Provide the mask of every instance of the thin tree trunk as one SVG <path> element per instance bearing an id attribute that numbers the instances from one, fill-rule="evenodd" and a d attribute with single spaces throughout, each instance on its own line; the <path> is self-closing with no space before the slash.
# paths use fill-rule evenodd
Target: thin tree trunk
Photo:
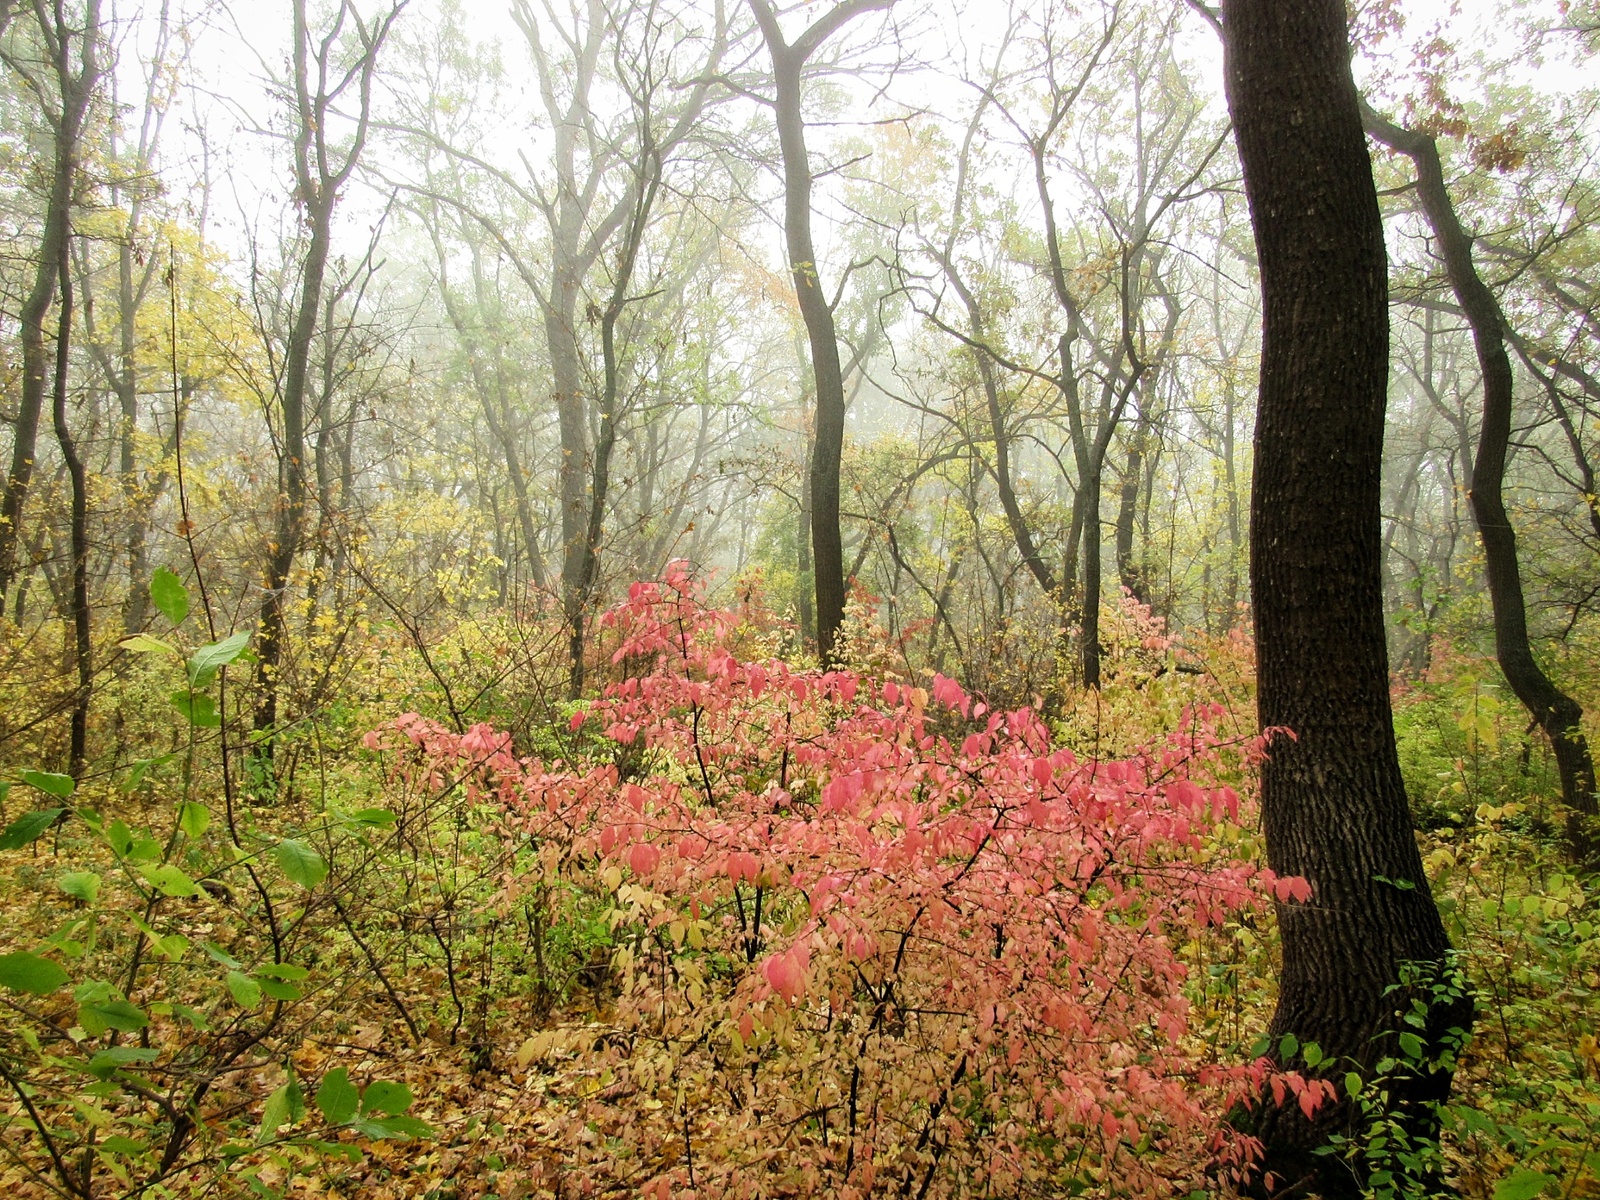
<path id="1" fill-rule="evenodd" d="M 309 354 L 321 306 L 321 290 L 329 254 L 331 206 L 308 199 L 310 238 L 302 269 L 300 296 L 287 348 L 284 380 L 279 399 L 283 430 L 280 484 L 273 541 L 270 547 L 256 644 L 262 692 L 254 720 L 257 732 L 270 732 L 277 723 L 279 688 L 290 576 L 303 536 L 306 494 L 305 471 L 305 401 L 309 368 Z"/>
<path id="2" fill-rule="evenodd" d="M 1352 78 L 1345 8 L 1341 0 L 1223 0 L 1227 90 L 1257 242 L 1263 302 L 1263 340 L 1251 532 L 1260 725 L 1294 732 L 1274 737 L 1262 775 L 1262 808 L 1269 866 L 1281 875 L 1306 877 L 1312 888 L 1311 902 L 1279 905 L 1283 970 L 1270 1035 L 1276 1055 L 1284 1034 L 1318 1047 L 1337 1077 L 1353 1065 L 1366 1074 L 1391 1047 L 1408 994 L 1391 992 L 1407 962 L 1442 977 L 1450 948 L 1418 852 L 1396 753 L 1390 707 L 1382 593 L 1380 488 L 1388 361 L 1387 269 L 1383 231 Z M 1292 1101 L 1281 1106 L 1262 1096 L 1254 1123 L 1266 1151 L 1264 1166 L 1295 1192 L 1357 1197 L 1365 1185 L 1341 1159 L 1312 1153 L 1353 1118 L 1343 1096 L 1308 1121 Z M 1447 1098 L 1452 1071 L 1440 1068 L 1389 1082 L 1399 1116 L 1419 1138 L 1436 1136 L 1437 1117 L 1429 1102 Z M 1470 1025 L 1471 1000 L 1427 1008 L 1424 1055 L 1435 1062 L 1450 1028 Z"/>
<path id="3" fill-rule="evenodd" d="M 54 430 L 71 485 L 70 545 L 71 551 L 71 610 L 74 633 L 73 659 L 77 678 L 70 724 L 69 772 L 75 780 L 82 778 L 87 758 L 87 726 L 93 692 L 92 640 L 88 580 L 87 482 L 85 468 L 69 426 L 68 405 L 70 354 L 74 298 L 70 264 L 70 240 L 62 240 L 59 263 L 60 290 L 53 389 L 53 418 Z"/>
<path id="4" fill-rule="evenodd" d="M 41 30 L 60 92 L 60 111 L 50 112 L 46 99 L 39 97 L 53 136 L 52 174 L 33 282 L 19 312 L 22 372 L 19 412 L 15 425 L 12 458 L 0 507 L 0 610 L 19 571 L 17 553 L 26 501 L 34 474 L 38 434 L 50 370 L 51 353 L 46 343 L 46 323 L 55 298 L 70 235 L 71 210 L 78 172 L 82 133 L 89 105 L 101 78 L 99 0 L 86 0 L 84 29 L 72 32 L 63 21 L 46 21 Z M 74 75 L 71 60 L 71 40 L 78 40 L 78 71 Z"/>
<path id="5" fill-rule="evenodd" d="M 1146 431 L 1142 414 L 1129 448 L 1127 461 L 1120 485 L 1118 513 L 1115 530 L 1115 552 L 1120 583 L 1134 599 L 1142 603 L 1146 600 L 1143 573 L 1135 556 L 1134 543 L 1138 499 L 1143 483 L 1143 462 Z"/>
<path id="6" fill-rule="evenodd" d="M 798 612 L 802 644 L 809 646 L 815 644 L 816 632 L 815 611 L 813 602 L 814 586 L 810 531 L 812 509 L 811 482 L 811 463 L 814 451 L 809 423 L 806 430 L 806 449 L 800 486 L 801 490 L 797 514 L 797 540 Z"/>
<path id="7" fill-rule="evenodd" d="M 811 230 L 812 175 L 802 113 L 802 78 L 807 61 L 836 30 L 861 13 L 890 7 L 895 0 L 846 0 L 824 13 L 791 44 L 785 40 L 769 0 L 749 0 L 772 60 L 776 116 L 784 173 L 786 247 L 797 301 L 807 330 L 816 398 L 811 467 L 811 525 L 819 655 L 825 664 L 832 664 L 846 601 L 840 509 L 840 474 L 846 410 L 842 370 L 833 311 L 822 290 Z"/>
<path id="8" fill-rule="evenodd" d="M 1417 194 L 1434 234 L 1453 291 L 1471 329 L 1483 382 L 1482 418 L 1467 495 L 1484 550 L 1485 573 L 1492 609 L 1497 659 L 1510 687 L 1549 739 L 1558 769 L 1567 816 L 1566 833 L 1570 852 L 1579 862 L 1600 867 L 1600 837 L 1594 761 L 1581 727 L 1582 707 L 1549 679 L 1532 652 L 1515 535 L 1504 503 L 1503 486 L 1513 413 L 1514 379 L 1498 303 L 1475 269 L 1471 239 L 1462 228 L 1446 186 L 1436 142 L 1431 135 L 1401 128 L 1362 105 L 1366 129 L 1381 143 L 1409 157 L 1417 169 Z"/>
<path id="9" fill-rule="evenodd" d="M 295 170 L 299 201 L 304 207 L 309 231 L 295 314 L 286 348 L 284 375 L 278 398 L 284 432 L 274 536 L 269 552 L 256 643 L 260 695 L 254 721 L 256 733 L 269 734 L 278 724 L 280 681 L 291 572 L 304 536 L 306 492 L 305 409 L 312 343 L 317 330 L 331 239 L 331 219 L 340 193 L 364 150 L 370 116 L 372 83 L 378 53 L 399 11 L 398 5 L 368 26 L 348 7 L 337 10 L 334 29 L 322 39 L 313 38 L 308 26 L 307 0 L 294 0 L 292 17 L 294 34 Z M 325 139 L 329 112 L 352 81 L 358 84 L 357 130 L 350 144 L 334 159 Z M 357 61 L 346 69 L 329 62 L 347 17 L 362 50 Z M 272 739 L 261 739 L 263 758 L 272 758 Z M 343 80 L 328 91 L 330 76 Z"/>

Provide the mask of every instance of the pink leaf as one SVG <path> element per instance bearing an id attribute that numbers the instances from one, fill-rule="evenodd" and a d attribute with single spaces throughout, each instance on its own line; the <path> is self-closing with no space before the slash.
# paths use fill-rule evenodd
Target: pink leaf
<path id="1" fill-rule="evenodd" d="M 642 842 L 633 846 L 628 852 L 628 861 L 630 868 L 635 875 L 642 878 L 654 871 L 661 858 L 661 851 L 651 844 Z"/>

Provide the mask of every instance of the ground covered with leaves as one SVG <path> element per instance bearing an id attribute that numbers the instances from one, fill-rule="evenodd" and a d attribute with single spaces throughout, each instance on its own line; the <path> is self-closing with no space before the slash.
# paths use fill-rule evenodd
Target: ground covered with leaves
<path id="1" fill-rule="evenodd" d="M 995 710 L 944 676 L 906 680 L 870 658 L 828 673 L 784 659 L 782 624 L 753 608 L 718 611 L 682 575 L 636 589 L 605 627 L 613 675 L 603 697 L 511 731 L 445 711 L 385 711 L 379 691 L 274 753 L 219 737 L 234 719 L 226 669 L 249 651 L 243 638 L 185 639 L 185 603 L 167 583 L 153 593 L 173 632 L 137 640 L 122 719 L 144 731 L 151 754 L 84 782 L 12 763 L 0 846 L 3 1180 L 19 1196 L 436 1196 L 1165 1195 L 1232 1190 L 1253 1149 L 1224 1125 L 1230 1108 L 1258 1094 L 1311 1108 L 1342 1089 L 1363 1099 L 1336 1153 L 1363 1156 L 1370 1195 L 1422 1195 L 1436 1166 L 1463 1194 L 1506 1200 L 1600 1195 L 1596 932 L 1589 885 L 1561 861 L 1546 769 L 1479 665 L 1451 655 L 1397 696 L 1399 733 L 1430 873 L 1480 1012 L 1438 1148 L 1390 1147 L 1382 1096 L 1404 1055 L 1363 1079 L 1309 1047 L 1276 1048 L 1303 1072 L 1271 1072 L 1257 1038 L 1273 1000 L 1274 906 L 1315 901 L 1304 883 L 1265 872 L 1252 804 L 1253 765 L 1271 748 L 1252 734 L 1248 641 L 1235 635 L 1179 646 L 1133 604 L 1112 623 L 1107 687 Z"/>

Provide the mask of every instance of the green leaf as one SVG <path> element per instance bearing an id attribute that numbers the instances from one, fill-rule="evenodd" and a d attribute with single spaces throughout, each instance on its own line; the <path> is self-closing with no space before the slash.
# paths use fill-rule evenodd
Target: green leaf
<path id="1" fill-rule="evenodd" d="M 154 943 L 156 951 L 164 958 L 172 962 L 179 961 L 186 952 L 190 944 L 189 939 L 184 935 L 175 933 L 155 938 Z"/>
<path id="2" fill-rule="evenodd" d="M 256 969 L 256 974 L 285 981 L 298 981 L 306 979 L 310 973 L 307 968 L 299 965 L 285 962 L 265 963 Z"/>
<path id="3" fill-rule="evenodd" d="M 134 1063 L 155 1061 L 159 1056 L 159 1051 L 155 1049 L 119 1046 L 101 1050 L 92 1057 L 87 1065 L 88 1072 L 101 1079 L 108 1079 L 119 1068 Z"/>
<path id="4" fill-rule="evenodd" d="M 251 634 L 249 630 L 241 630 L 220 641 L 203 646 L 196 650 L 190 658 L 187 665 L 191 687 L 198 689 L 209 686 L 221 668 L 236 660 L 248 644 Z"/>
<path id="5" fill-rule="evenodd" d="M 405 1112 L 413 1102 L 413 1096 L 408 1086 L 399 1082 L 379 1080 L 372 1083 L 367 1087 L 362 1097 L 361 1111 L 364 1115 L 379 1112 L 392 1116 L 397 1116 Z"/>
<path id="6" fill-rule="evenodd" d="M 84 1019 L 86 1012 L 104 1027 L 127 1033 L 133 1033 L 149 1025 L 149 1019 L 146 1014 L 125 1000 L 113 999 L 97 1003 L 81 1005 L 79 1011 L 80 1021 L 87 1029 L 90 1024 Z"/>
<path id="7" fill-rule="evenodd" d="M 28 952 L 19 951 L 0 956 L 0 985 L 14 991 L 22 991 L 37 994 L 47 994 L 56 990 L 68 981 L 67 973 L 54 962 Z"/>
<path id="8" fill-rule="evenodd" d="M 1323 1060 L 1323 1055 L 1319 1046 L 1315 1043 L 1307 1043 L 1302 1048 L 1302 1058 L 1308 1068 L 1316 1068 Z"/>
<path id="9" fill-rule="evenodd" d="M 1346 1072 L 1344 1079 L 1345 1091 L 1347 1098 L 1353 1098 L 1360 1094 L 1363 1087 L 1363 1082 L 1359 1072 Z"/>
<path id="10" fill-rule="evenodd" d="M 134 844 L 134 838 L 131 830 L 124 821 L 119 818 L 113 820 L 106 830 L 104 835 L 107 842 L 115 855 L 120 858 L 127 857 L 132 851 Z"/>
<path id="11" fill-rule="evenodd" d="M 180 652 L 169 643 L 146 634 L 139 634 L 121 641 L 120 647 L 131 653 L 162 653 L 182 658 Z"/>
<path id="12" fill-rule="evenodd" d="M 327 1122 L 331 1125 L 346 1125 L 356 1116 L 358 1105 L 358 1094 L 354 1085 L 350 1082 L 347 1069 L 340 1067 L 328 1072 L 324 1077 L 315 1097 L 315 1102 Z"/>
<path id="13" fill-rule="evenodd" d="M 261 978 L 256 980 L 261 992 L 269 998 L 279 1001 L 292 1001 L 301 998 L 303 992 L 296 984 L 279 980 L 267 978 Z"/>
<path id="14" fill-rule="evenodd" d="M 1281 1038 L 1279 1044 L 1279 1057 L 1285 1064 L 1299 1052 L 1300 1044 L 1297 1037 L 1292 1033 L 1286 1033 Z"/>
<path id="15" fill-rule="evenodd" d="M 158 610 L 175 626 L 182 624 L 189 612 L 189 595 L 187 589 L 175 573 L 164 566 L 157 568 L 152 577 L 149 587 L 150 598 Z"/>
<path id="16" fill-rule="evenodd" d="M 396 824 L 398 818 L 392 811 L 380 808 L 368 808 L 345 814 L 345 820 L 358 825 L 376 828 L 388 828 Z"/>
<path id="17" fill-rule="evenodd" d="M 222 722 L 216 701 L 212 696 L 201 692 L 180 690 L 172 693 L 169 698 L 171 705 L 195 728 L 218 728 Z"/>
<path id="18" fill-rule="evenodd" d="M 24 769 L 18 772 L 21 781 L 50 795 L 63 799 L 72 795 L 75 789 L 75 782 L 71 776 L 29 769 Z"/>
<path id="19" fill-rule="evenodd" d="M 61 808 L 34 811 L 24 814 L 0 832 L 0 850 L 18 849 L 33 842 L 60 817 L 65 810 Z"/>
<path id="20" fill-rule="evenodd" d="M 58 886 L 63 893 L 72 898 L 91 905 L 95 903 L 102 880 L 97 873 L 85 871 L 70 871 L 62 874 L 58 879 Z"/>
<path id="21" fill-rule="evenodd" d="M 141 873 L 150 884 L 169 897 L 185 898 L 197 895 L 199 889 L 188 875 L 177 867 L 168 864 L 145 867 Z"/>
<path id="22" fill-rule="evenodd" d="M 209 826 L 211 819 L 209 809 L 203 804 L 192 801 L 185 801 L 179 804 L 178 820 L 179 825 L 184 834 L 192 840 L 198 840 Z"/>
<path id="23" fill-rule="evenodd" d="M 211 941 L 202 942 L 202 948 L 208 956 L 221 965 L 236 970 L 242 967 L 242 963 L 216 943 Z"/>
<path id="24" fill-rule="evenodd" d="M 276 1137 L 279 1130 L 283 1125 L 289 1123 L 292 1104 L 290 1093 L 290 1084 L 286 1083 L 271 1093 L 264 1107 L 262 1119 L 257 1139 L 259 1145 Z"/>
<path id="25" fill-rule="evenodd" d="M 380 1119 L 363 1118 L 354 1122 L 353 1128 L 362 1135 L 373 1140 L 379 1140 L 398 1137 L 433 1137 L 432 1127 L 416 1118 L 400 1115 Z"/>
<path id="26" fill-rule="evenodd" d="M 133 764 L 133 768 L 124 782 L 121 786 L 121 790 L 126 793 L 130 793 L 138 789 L 145 781 L 149 773 L 154 769 L 172 760 L 176 756 L 173 752 L 163 755 L 137 761 Z"/>
<path id="27" fill-rule="evenodd" d="M 188 948 L 190 939 L 181 934 L 162 935 L 135 914 L 132 918 L 134 924 L 147 936 L 156 952 L 169 961 L 179 961 Z"/>
<path id="28" fill-rule="evenodd" d="M 1421 1060 L 1424 1050 L 1424 1043 L 1418 1035 L 1408 1032 L 1401 1032 L 1398 1036 L 1398 1043 L 1402 1052 L 1411 1060 Z"/>
<path id="29" fill-rule="evenodd" d="M 1545 1190 L 1550 1184 L 1558 1182 L 1556 1177 L 1542 1172 L 1525 1168 L 1517 1169 L 1496 1184 L 1493 1194 L 1493 1200 L 1531 1200 Z"/>
<path id="30" fill-rule="evenodd" d="M 186 1020 L 196 1031 L 205 1032 L 209 1031 L 210 1026 L 204 1015 L 191 1007 L 174 1002 L 164 1005 L 165 1014 Z M 152 1011 L 158 1011 L 158 1005 L 151 1005 Z"/>
<path id="31" fill-rule="evenodd" d="M 261 1002 L 262 990 L 258 982 L 242 972 L 235 970 L 227 972 L 226 981 L 227 988 L 237 1004 L 247 1010 L 254 1010 Z"/>
<path id="32" fill-rule="evenodd" d="M 297 839 L 283 839 L 275 849 L 275 857 L 280 867 L 291 881 L 308 890 L 316 887 L 328 874 L 327 864 L 316 850 L 307 843 Z"/>
<path id="33" fill-rule="evenodd" d="M 112 1135 L 100 1141 L 97 1145 L 101 1151 L 125 1156 L 136 1156 L 147 1152 L 148 1148 L 145 1144 L 134 1139 L 121 1135 Z"/>

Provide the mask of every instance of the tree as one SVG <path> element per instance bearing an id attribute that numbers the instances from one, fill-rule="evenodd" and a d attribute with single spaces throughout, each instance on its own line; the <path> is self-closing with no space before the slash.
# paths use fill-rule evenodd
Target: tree
<path id="1" fill-rule="evenodd" d="M 23 379 L 11 461 L 0 509 L 0 608 L 19 573 L 17 551 L 25 505 L 34 474 L 38 433 L 50 372 L 51 351 L 46 342 L 46 322 L 55 301 L 71 233 L 71 213 L 79 177 L 85 123 L 104 70 L 99 56 L 99 0 L 87 0 L 81 27 L 69 21 L 65 0 L 33 0 L 32 11 L 45 62 L 41 64 L 21 53 L 7 49 L 1 56 L 7 68 L 19 76 L 40 105 L 50 137 L 51 156 L 45 210 L 33 280 L 19 313 Z M 1 33 L 11 21 L 9 10 L 0 22 Z"/>
<path id="2" fill-rule="evenodd" d="M 183 28 L 173 28 L 166 8 L 157 14 L 149 58 L 143 64 L 143 94 L 125 133 L 116 72 L 110 75 L 112 119 L 106 143 L 112 173 L 107 181 L 110 207 L 117 217 L 115 282 L 108 290 L 114 317 L 96 328 L 93 258 L 87 245 L 81 253 L 85 288 L 84 319 L 86 348 L 117 401 L 120 412 L 118 473 L 124 503 L 122 541 L 126 556 L 128 590 L 123 606 L 123 628 L 130 636 L 142 630 L 148 610 L 148 544 L 152 504 L 159 490 L 140 468 L 136 448 L 141 415 L 139 315 L 160 277 L 163 257 L 153 251 L 149 210 L 160 198 L 158 163 L 163 132 L 178 86 L 178 77 L 191 44 Z"/>
<path id="3" fill-rule="evenodd" d="M 399 184 L 429 203 L 429 212 L 450 208 L 463 216 L 463 240 L 475 256 L 484 237 L 507 259 L 538 306 L 559 438 L 560 579 L 569 655 L 568 690 L 574 697 L 582 690 L 589 613 L 599 589 L 602 536 L 613 487 L 612 460 L 634 368 L 661 326 L 642 313 L 648 300 L 669 311 L 688 270 L 674 284 L 633 292 L 637 276 L 651 269 L 652 239 L 669 214 L 695 211 L 703 183 L 693 152 L 708 136 L 706 116 L 730 37 L 726 6 L 719 2 L 706 29 L 689 6 L 658 1 L 637 5 L 585 0 L 560 15 L 550 6 L 516 0 L 511 14 L 525 41 L 537 84 L 538 120 L 550 129 L 554 147 L 545 165 L 523 156 L 524 177 L 492 163 L 493 149 L 469 150 L 461 145 L 463 105 L 430 93 L 421 110 L 389 128 L 408 136 L 427 167 L 428 185 Z M 480 65 L 446 64 L 474 83 L 488 76 Z M 442 34 L 440 50 L 460 59 L 460 36 Z M 512 455 L 509 421 L 497 416 L 501 445 Z M 530 247 L 520 227 L 542 225 L 542 237 Z M 431 163 L 441 158 L 448 169 L 437 176 Z M 611 109 L 604 102 L 620 95 L 624 102 Z M 678 221 L 679 235 L 694 223 Z"/>
<path id="4" fill-rule="evenodd" d="M 271 732 L 277 721 L 277 674 L 282 656 L 290 573 L 304 537 L 306 498 L 306 405 L 312 348 L 324 299 L 323 290 L 332 241 L 332 219 L 339 195 L 361 158 L 370 124 L 371 92 L 379 52 L 404 2 L 368 22 L 349 0 L 342 0 L 325 35 L 314 39 L 308 19 L 306 0 L 295 0 L 293 10 L 293 76 L 290 92 L 294 113 L 293 160 L 297 202 L 303 210 L 308 231 L 293 321 L 284 350 L 284 367 L 277 397 L 281 427 L 280 482 L 274 537 L 269 553 L 256 647 L 262 691 L 254 720 L 257 732 Z M 349 144 L 341 148 L 332 144 L 329 121 L 353 84 L 357 106 L 354 130 Z M 357 47 L 353 62 L 340 61 L 346 22 Z"/>
<path id="5" fill-rule="evenodd" d="M 1590 826 L 1600 809 L 1596 794 L 1595 765 L 1582 729 L 1582 706 L 1553 683 L 1532 654 L 1515 531 L 1505 505 L 1503 489 L 1512 430 L 1514 378 L 1499 304 L 1473 262 L 1473 240 L 1462 226 L 1446 185 L 1436 139 L 1430 133 L 1401 127 L 1362 104 L 1366 131 L 1387 147 L 1410 158 L 1416 169 L 1416 192 L 1442 258 L 1449 284 L 1470 326 L 1482 376 L 1482 418 L 1466 491 L 1484 551 L 1484 567 L 1493 616 L 1496 656 L 1508 684 L 1551 743 L 1568 812 L 1567 839 L 1575 859 L 1593 865 L 1600 850 L 1600 838 Z M 1586 464 L 1580 441 L 1573 437 L 1579 463 Z"/>
<path id="6" fill-rule="evenodd" d="M 838 631 L 843 621 L 846 596 L 840 511 L 840 475 L 846 408 L 843 373 L 833 308 L 823 291 L 811 228 L 813 176 L 803 122 L 803 80 L 808 63 L 831 36 L 861 14 L 890 8 L 896 0 L 846 0 L 827 10 L 790 43 L 769 0 L 748 0 L 772 60 L 773 101 L 784 171 L 784 226 L 790 273 L 808 337 L 815 394 L 814 440 L 810 451 L 809 490 L 818 647 L 823 662 L 832 662 Z"/>
<path id="7" fill-rule="evenodd" d="M 1269 1032 L 1284 1059 L 1285 1034 L 1319 1047 L 1328 1062 L 1368 1073 L 1393 1043 L 1403 963 L 1434 974 L 1446 971 L 1450 948 L 1415 843 L 1392 731 L 1381 585 L 1380 480 L 1388 362 L 1387 265 L 1383 230 L 1352 77 L 1344 5 L 1337 0 L 1287 4 L 1272 0 L 1224 0 L 1225 77 L 1257 245 L 1263 306 L 1263 341 L 1252 502 L 1251 569 L 1257 639 L 1259 719 L 1263 728 L 1290 730 L 1276 739 L 1262 775 L 1263 820 L 1271 869 L 1310 881 L 1312 903 L 1280 906 L 1283 965 L 1278 1003 Z M 1269 1170 L 1327 1196 L 1359 1195 L 1362 1187 L 1341 1163 L 1311 1153 L 1351 1112 L 1347 1096 L 1315 1120 L 1265 1101 L 1257 1122 Z M 1427 1103 L 1447 1096 L 1452 1072 L 1443 1064 L 1409 1080 L 1394 1094 L 1411 1132 L 1426 1136 L 1437 1121 Z M 1469 999 L 1426 1009 L 1428 1059 L 1471 1017 Z"/>

